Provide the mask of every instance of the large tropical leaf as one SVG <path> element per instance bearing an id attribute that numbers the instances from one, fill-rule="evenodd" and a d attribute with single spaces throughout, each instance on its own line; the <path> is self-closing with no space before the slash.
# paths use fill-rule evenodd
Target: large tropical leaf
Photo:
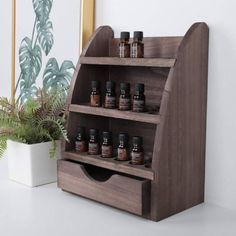
<path id="1" fill-rule="evenodd" d="M 59 69 L 59 67 L 56 59 L 55 58 L 51 58 L 48 62 L 45 69 L 43 77 L 43 87 L 46 92 L 50 92 L 51 90 L 55 89 L 67 92 L 66 88 L 67 89 L 69 87 L 73 74 L 75 68 L 72 62 L 70 61 L 64 61 L 61 66 Z"/>
<path id="2" fill-rule="evenodd" d="M 19 51 L 19 60 L 21 71 L 24 76 L 24 79 L 29 79 L 27 80 L 35 79 L 38 75 L 41 69 L 42 63 L 42 55 L 40 47 L 37 45 L 36 45 L 33 47 L 31 39 L 30 39 L 27 37 L 26 37 L 22 40 L 21 45 Z"/>
<path id="3" fill-rule="evenodd" d="M 42 55 L 40 47 L 37 44 L 33 47 L 31 39 L 27 37 L 25 37 L 22 41 L 19 51 L 19 61 L 21 70 L 20 85 L 20 94 L 18 98 L 18 101 L 21 97 L 21 101 L 25 100 L 30 96 L 35 96 L 37 89 L 35 86 L 36 79 L 41 69 L 42 63 Z"/>
<path id="4" fill-rule="evenodd" d="M 53 1 L 54 0 L 32 0 L 34 9 L 35 12 L 38 20 L 43 24 L 45 24 L 45 23 L 49 17 L 50 12 L 52 7 Z"/>
<path id="5" fill-rule="evenodd" d="M 46 57 L 49 53 L 54 43 L 54 40 L 52 32 L 53 28 L 52 22 L 49 20 L 48 19 L 45 23 L 41 23 L 41 21 L 37 21 L 37 25 L 38 39 L 41 46 L 46 55 Z"/>

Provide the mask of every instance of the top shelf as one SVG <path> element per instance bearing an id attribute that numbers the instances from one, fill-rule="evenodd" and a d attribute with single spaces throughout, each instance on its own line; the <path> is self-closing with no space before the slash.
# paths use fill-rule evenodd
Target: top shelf
<path id="1" fill-rule="evenodd" d="M 150 67 L 164 67 L 169 68 L 174 67 L 176 60 L 177 59 L 171 58 L 128 58 L 108 57 L 86 57 L 82 56 L 79 61 L 81 63 L 79 64 L 99 65 L 105 65 L 124 66 L 131 66 Z"/>

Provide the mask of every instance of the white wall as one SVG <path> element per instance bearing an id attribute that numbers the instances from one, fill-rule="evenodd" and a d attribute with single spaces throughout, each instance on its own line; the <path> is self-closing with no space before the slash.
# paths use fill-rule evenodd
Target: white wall
<path id="1" fill-rule="evenodd" d="M 7 0 L 0 0 L 0 96 L 10 96 L 11 86 L 11 1 Z"/>
<path id="2" fill-rule="evenodd" d="M 206 183 L 206 201 L 230 208 L 236 209 L 236 121 L 236 107 L 234 103 L 236 99 L 236 32 L 235 28 L 236 16 L 235 12 L 236 4 L 235 0 L 164 0 L 97 0 L 96 19 L 96 25 L 111 25 L 115 31 L 116 36 L 119 36 L 119 32 L 123 30 L 133 31 L 136 30 L 143 30 L 146 36 L 183 35 L 193 22 L 200 21 L 206 21 L 210 28 L 210 47 L 209 68 L 208 101 L 207 142 Z"/>

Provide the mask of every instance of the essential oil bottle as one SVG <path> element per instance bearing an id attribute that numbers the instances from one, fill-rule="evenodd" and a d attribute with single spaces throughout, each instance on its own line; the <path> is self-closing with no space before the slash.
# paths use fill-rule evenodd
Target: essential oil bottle
<path id="1" fill-rule="evenodd" d="M 86 136 L 85 127 L 78 127 L 78 132 L 76 140 L 75 145 L 76 152 L 86 152 L 87 150 Z"/>
<path id="2" fill-rule="evenodd" d="M 115 82 L 111 81 L 107 81 L 106 83 L 106 87 L 105 104 L 105 108 L 113 109 L 116 108 L 116 97 L 115 86 Z"/>
<path id="3" fill-rule="evenodd" d="M 143 142 L 142 137 L 138 136 L 134 136 L 132 139 L 133 147 L 132 146 L 131 157 L 131 163 L 134 165 L 143 165 L 144 163 L 144 157 L 143 146 Z"/>
<path id="4" fill-rule="evenodd" d="M 133 41 L 131 47 L 131 57 L 134 58 L 143 58 L 144 56 L 144 45 L 142 41 L 143 41 L 143 32 L 141 31 L 136 31 L 134 32 Z"/>
<path id="5" fill-rule="evenodd" d="M 101 156 L 104 158 L 111 158 L 113 157 L 113 153 L 112 138 L 112 132 L 108 132 L 104 131 L 102 135 L 103 139 L 103 140 L 101 148 Z"/>
<path id="6" fill-rule="evenodd" d="M 120 89 L 119 106 L 119 110 L 126 111 L 131 109 L 131 101 L 130 88 L 130 84 L 128 83 L 121 83 L 120 85 Z"/>
<path id="7" fill-rule="evenodd" d="M 96 129 L 90 129 L 89 132 L 89 139 L 88 150 L 88 154 L 93 155 L 98 155 L 100 153 L 99 142 L 99 131 Z"/>
<path id="8" fill-rule="evenodd" d="M 135 85 L 135 90 L 133 98 L 133 105 L 132 110 L 135 112 L 144 112 L 145 110 L 145 101 L 144 88 L 144 84 L 140 84 L 140 83 Z"/>
<path id="9" fill-rule="evenodd" d="M 129 154 L 128 136 L 128 134 L 124 133 L 120 133 L 119 136 L 119 140 L 118 153 L 117 160 L 122 161 L 128 161 L 130 159 Z"/>
<path id="10" fill-rule="evenodd" d="M 120 37 L 119 50 L 119 54 L 120 58 L 126 58 L 130 57 L 130 45 L 129 41 L 130 37 L 130 33 L 128 32 L 121 32 Z"/>
<path id="11" fill-rule="evenodd" d="M 95 80 L 94 79 L 91 83 L 91 88 L 92 86 L 90 97 L 90 105 L 93 107 L 100 107 L 101 105 L 101 97 L 100 86 L 100 82 Z"/>

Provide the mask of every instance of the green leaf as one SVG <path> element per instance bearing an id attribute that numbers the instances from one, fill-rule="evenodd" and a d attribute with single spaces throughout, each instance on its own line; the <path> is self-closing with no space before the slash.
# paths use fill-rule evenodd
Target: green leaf
<path id="1" fill-rule="evenodd" d="M 56 59 L 55 58 L 51 58 L 48 62 L 45 69 L 43 77 L 43 87 L 46 92 L 49 92 L 54 89 L 60 90 L 64 90 L 65 94 L 67 93 L 67 88 L 69 87 L 75 68 L 72 62 L 70 61 L 64 61 L 61 66 L 59 69 L 59 67 Z"/>
<path id="2" fill-rule="evenodd" d="M 19 61 L 22 75 L 20 79 L 20 93 L 19 97 L 22 98 L 23 96 L 25 100 L 29 96 L 34 96 L 37 89 L 35 86 L 36 79 L 41 69 L 42 65 L 42 55 L 40 47 L 38 45 L 32 46 L 32 40 L 27 37 L 25 37 L 22 41 L 19 51 Z"/>
<path id="3" fill-rule="evenodd" d="M 39 21 L 43 24 L 45 24 L 45 23 L 49 17 L 49 13 L 50 14 L 53 2 L 53 0 L 33 0 L 33 4 L 34 10 Z"/>
<path id="4" fill-rule="evenodd" d="M 54 40 L 53 35 L 51 31 L 53 30 L 53 26 L 51 21 L 49 20 L 48 20 L 44 23 L 39 22 L 41 21 L 37 21 L 37 25 L 38 39 L 41 46 L 46 55 L 46 57 L 49 53 L 54 43 Z"/>

